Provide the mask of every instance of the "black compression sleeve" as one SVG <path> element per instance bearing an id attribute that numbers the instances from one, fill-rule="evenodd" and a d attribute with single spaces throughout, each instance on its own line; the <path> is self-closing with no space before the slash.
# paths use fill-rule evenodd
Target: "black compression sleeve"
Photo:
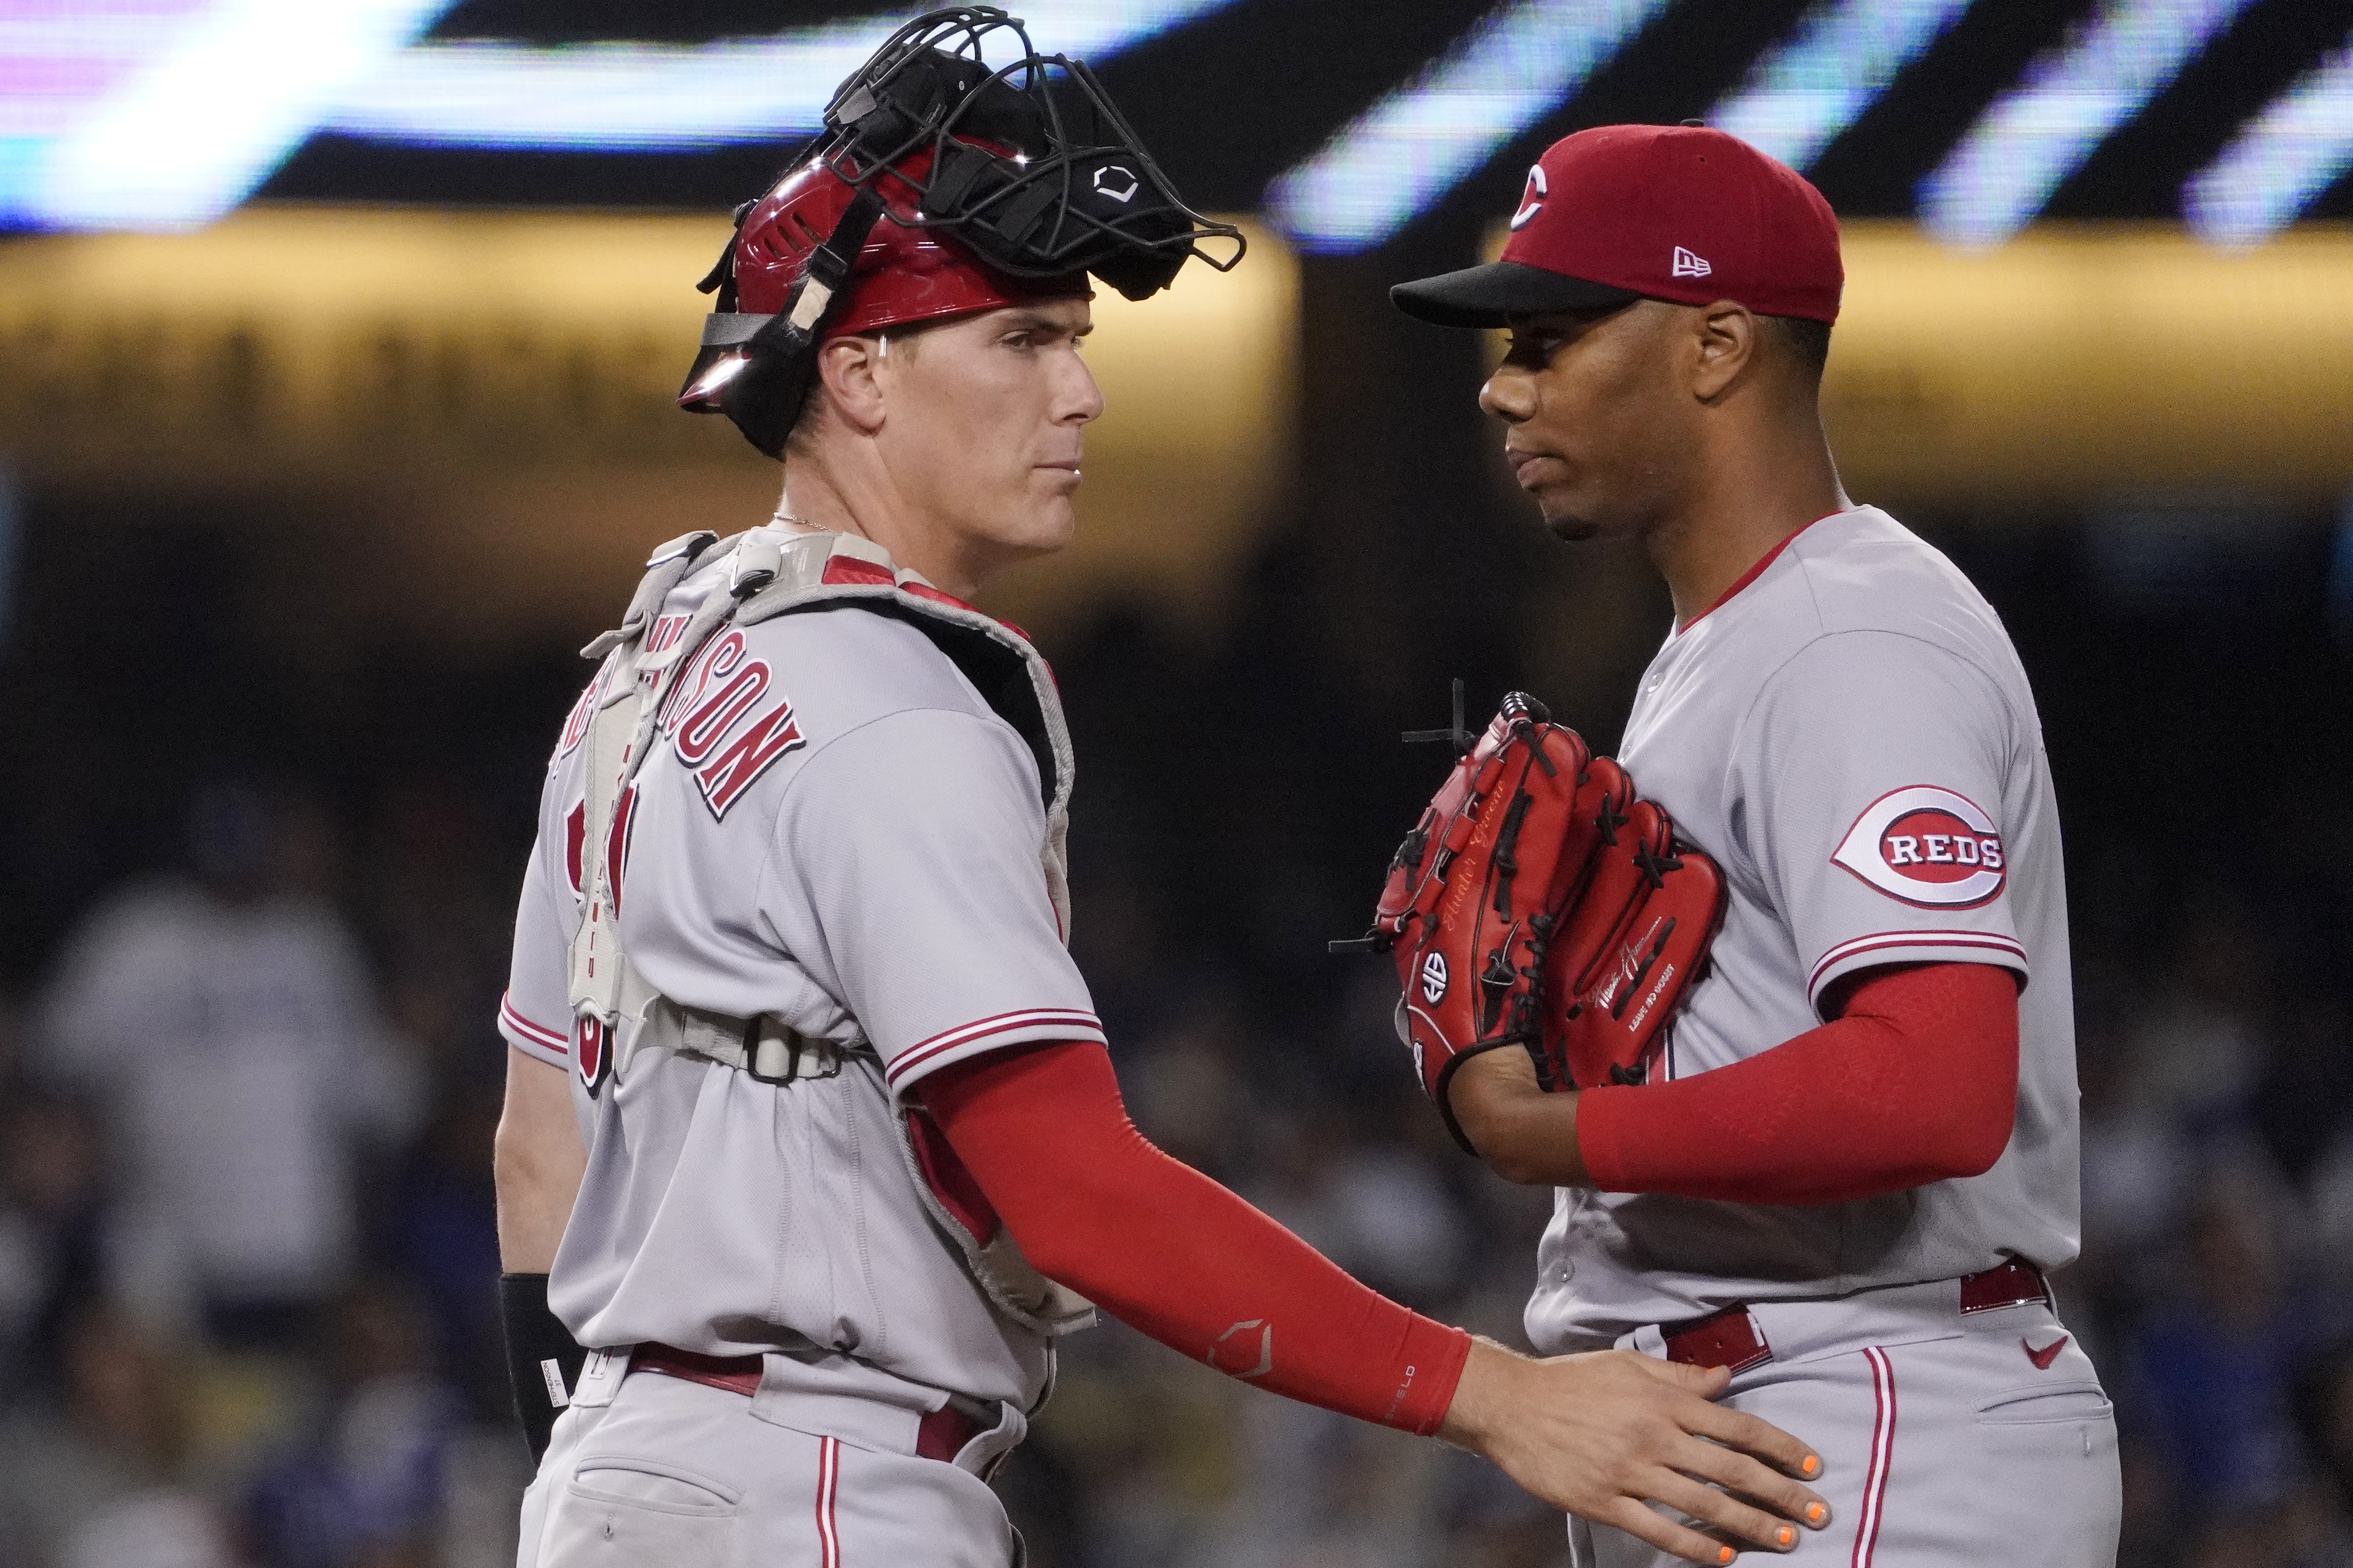
<path id="1" fill-rule="evenodd" d="M 499 1286 L 511 1383 L 516 1407 L 534 1464 L 544 1456 L 560 1406 L 575 1386 L 586 1353 L 551 1310 L 547 1301 L 548 1275 L 507 1273 L 501 1275 Z"/>

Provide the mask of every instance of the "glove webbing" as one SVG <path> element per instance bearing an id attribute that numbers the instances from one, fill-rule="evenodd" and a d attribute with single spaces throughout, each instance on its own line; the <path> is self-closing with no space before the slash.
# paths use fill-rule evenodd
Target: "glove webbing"
<path id="1" fill-rule="evenodd" d="M 1526 923 L 1535 934 L 1530 943 L 1530 968 L 1514 971 L 1509 961 L 1509 951 L 1520 927 L 1514 925 L 1490 954 L 1478 977 L 1482 989 L 1481 1034 L 1504 1043 L 1536 1038 L 1539 1032 L 1535 1014 L 1544 960 L 1555 922 L 1554 917 L 1540 913 L 1530 916 Z M 1500 1035 L 1491 1035 L 1496 1022 L 1498 1004 L 1518 978 L 1530 980 L 1532 988 L 1521 995 L 1509 1028 Z"/>
<path id="2" fill-rule="evenodd" d="M 1511 908 L 1510 892 L 1519 868 L 1514 852 L 1527 813 L 1534 803 L 1534 798 L 1524 787 L 1519 789 L 1505 814 L 1490 860 L 1495 873 L 1493 908 L 1497 914 L 1508 915 Z"/>

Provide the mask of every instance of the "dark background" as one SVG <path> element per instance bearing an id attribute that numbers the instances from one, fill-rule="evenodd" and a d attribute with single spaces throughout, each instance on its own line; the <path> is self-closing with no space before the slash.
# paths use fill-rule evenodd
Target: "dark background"
<path id="1" fill-rule="evenodd" d="M 0 647 L 0 1568 L 470 1564 L 501 1561 L 522 1475 L 487 1293 L 495 1259 L 487 1157 L 506 1051 L 494 1031 L 512 902 L 549 744 L 587 669 L 571 650 L 619 611 L 628 582 L 543 645 L 466 650 L 391 634 L 324 662 L 290 654 L 285 624 L 337 616 L 335 573 L 290 570 L 254 509 L 117 477 L 12 490 Z M 1214 637 L 1145 600 L 1104 599 L 1048 638 L 1082 759 L 1072 839 L 1077 949 L 1144 1128 L 1402 1300 L 1514 1341 L 1548 1200 L 1499 1184 L 1448 1148 L 1388 1038 L 1383 965 L 1327 956 L 1324 941 L 1361 929 L 1386 858 L 1444 763 L 1396 735 L 1441 720 L 1451 677 L 1482 711 L 1514 686 L 1537 692 L 1605 750 L 1669 621 L 1663 591 L 1628 551 L 1554 544 L 1503 483 L 1471 401 L 1481 345 L 1401 321 L 1382 302 L 1388 283 L 1467 261 L 1536 149 L 1582 124 L 1700 115 L 1803 8 L 1772 1 L 1672 8 L 1587 87 L 1380 251 L 1303 260 L 1298 464 Z M 2063 1308 L 2116 1397 L 2126 1444 L 2129 1563 L 2353 1563 L 2353 1093 L 2352 819 L 2340 763 L 2353 665 L 2353 526 L 2342 506 L 2230 491 L 1897 510 L 1968 573 L 2002 614 L 2035 686 L 2065 823 L 2084 1102 L 2085 1259 L 2059 1282 Z M 406 1087 L 401 1110 L 336 1134 L 355 1241 L 325 1277 L 260 1298 L 200 1291 L 174 1312 L 136 1289 L 135 1129 L 121 1120 L 136 1057 L 95 1076 L 61 1067 L 58 1041 L 111 914 L 163 889 L 196 900 L 189 929 L 225 931 L 270 910 L 350 942 L 364 962 L 364 1038 Z M 1058 1401 L 999 1482 L 1039 1564 L 1536 1563 L 1562 1561 L 1558 1521 L 1461 1456 L 1254 1395 L 1113 1326 L 1071 1342 Z M 1461 0 L 1389 7 L 1249 0 L 1115 58 L 1102 74 L 1187 195 L 1208 210 L 1253 210 L 1265 185 L 1484 13 Z M 775 173 L 774 149 L 607 157 L 398 149 L 319 136 L 278 171 L 259 199 L 723 208 Z M 2053 218 L 2169 219 L 2181 181 L 2353 25 L 2353 7 L 2262 0 L 2057 193 Z M 2024 64 L 2093 6 L 1983 0 L 1812 171 L 1842 217 L 1906 217 L 1914 187 Z M 863 6 L 468 2 L 437 37 L 696 41 L 860 14 Z M 2342 180 L 2309 216 L 2353 217 Z"/>

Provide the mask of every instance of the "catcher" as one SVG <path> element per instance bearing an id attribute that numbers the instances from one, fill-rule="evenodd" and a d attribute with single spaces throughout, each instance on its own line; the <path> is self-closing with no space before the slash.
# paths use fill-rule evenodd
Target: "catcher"
<path id="1" fill-rule="evenodd" d="M 1554 144 L 1530 173 L 1500 261 L 1396 288 L 1399 307 L 1440 325 L 1510 328 L 1512 345 L 1479 400 L 1506 428 L 1505 453 L 1556 536 L 1635 538 L 1669 584 L 1677 621 L 1639 689 L 1620 764 L 1595 758 L 1530 699 L 1513 697 L 1408 837 L 1392 866 L 1371 939 L 1398 961 L 1402 1033 L 1454 1136 L 1507 1178 L 1560 1189 L 1526 1321 L 1534 1343 L 1556 1353 L 1607 1345 L 1733 1374 L 1729 1403 L 1821 1436 L 1838 1550 L 1854 1568 L 2027 1563 L 2084 1568 L 2113 1562 L 2121 1507 L 2113 1414 L 2091 1363 L 2060 1321 L 2046 1276 L 2077 1251 L 2077 1124 L 2063 877 L 2056 806 L 2030 687 L 1997 615 L 1947 560 L 1883 512 L 1846 498 L 1823 435 L 1816 396 L 1843 283 L 1836 220 L 1796 173 L 1720 132 L 1627 125 L 1585 131 Z M 1655 1563 L 1648 1534 L 1579 1519 L 1569 1532 L 1580 1568 Z"/>

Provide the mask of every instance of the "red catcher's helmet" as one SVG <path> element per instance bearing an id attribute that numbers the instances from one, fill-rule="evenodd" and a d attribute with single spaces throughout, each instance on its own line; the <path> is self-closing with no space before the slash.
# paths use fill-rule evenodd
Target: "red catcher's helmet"
<path id="1" fill-rule="evenodd" d="M 1015 278 L 988 268 L 936 226 L 898 221 L 915 214 L 918 186 L 886 173 L 869 183 L 883 204 L 836 300 L 827 311 L 816 341 L 978 312 L 1031 300 L 1092 297 L 1082 268 L 1054 278 Z M 814 255 L 849 208 L 859 191 L 821 161 L 802 164 L 757 201 L 744 217 L 732 251 L 735 313 L 765 317 L 783 312 Z M 744 352 L 732 344 L 706 344 L 690 372 L 679 403 L 691 412 L 715 411 L 720 395 L 741 368 L 731 362 Z M 899 165 L 909 180 L 923 181 L 934 159 L 926 147 Z"/>
<path id="2" fill-rule="evenodd" d="M 988 310 L 1031 299 L 1091 297 L 1092 289 L 1082 268 L 1054 278 L 1016 278 L 992 270 L 935 226 L 902 224 L 897 218 L 916 211 L 914 187 L 886 174 L 872 182 L 885 206 L 857 258 L 837 316 L 829 316 L 822 338 Z M 739 311 L 779 311 L 817 246 L 830 233 L 854 197 L 854 189 L 821 163 L 806 166 L 783 181 L 754 206 L 739 236 L 734 260 Z M 921 181 L 933 161 L 926 148 L 899 165 L 908 176 Z"/>

